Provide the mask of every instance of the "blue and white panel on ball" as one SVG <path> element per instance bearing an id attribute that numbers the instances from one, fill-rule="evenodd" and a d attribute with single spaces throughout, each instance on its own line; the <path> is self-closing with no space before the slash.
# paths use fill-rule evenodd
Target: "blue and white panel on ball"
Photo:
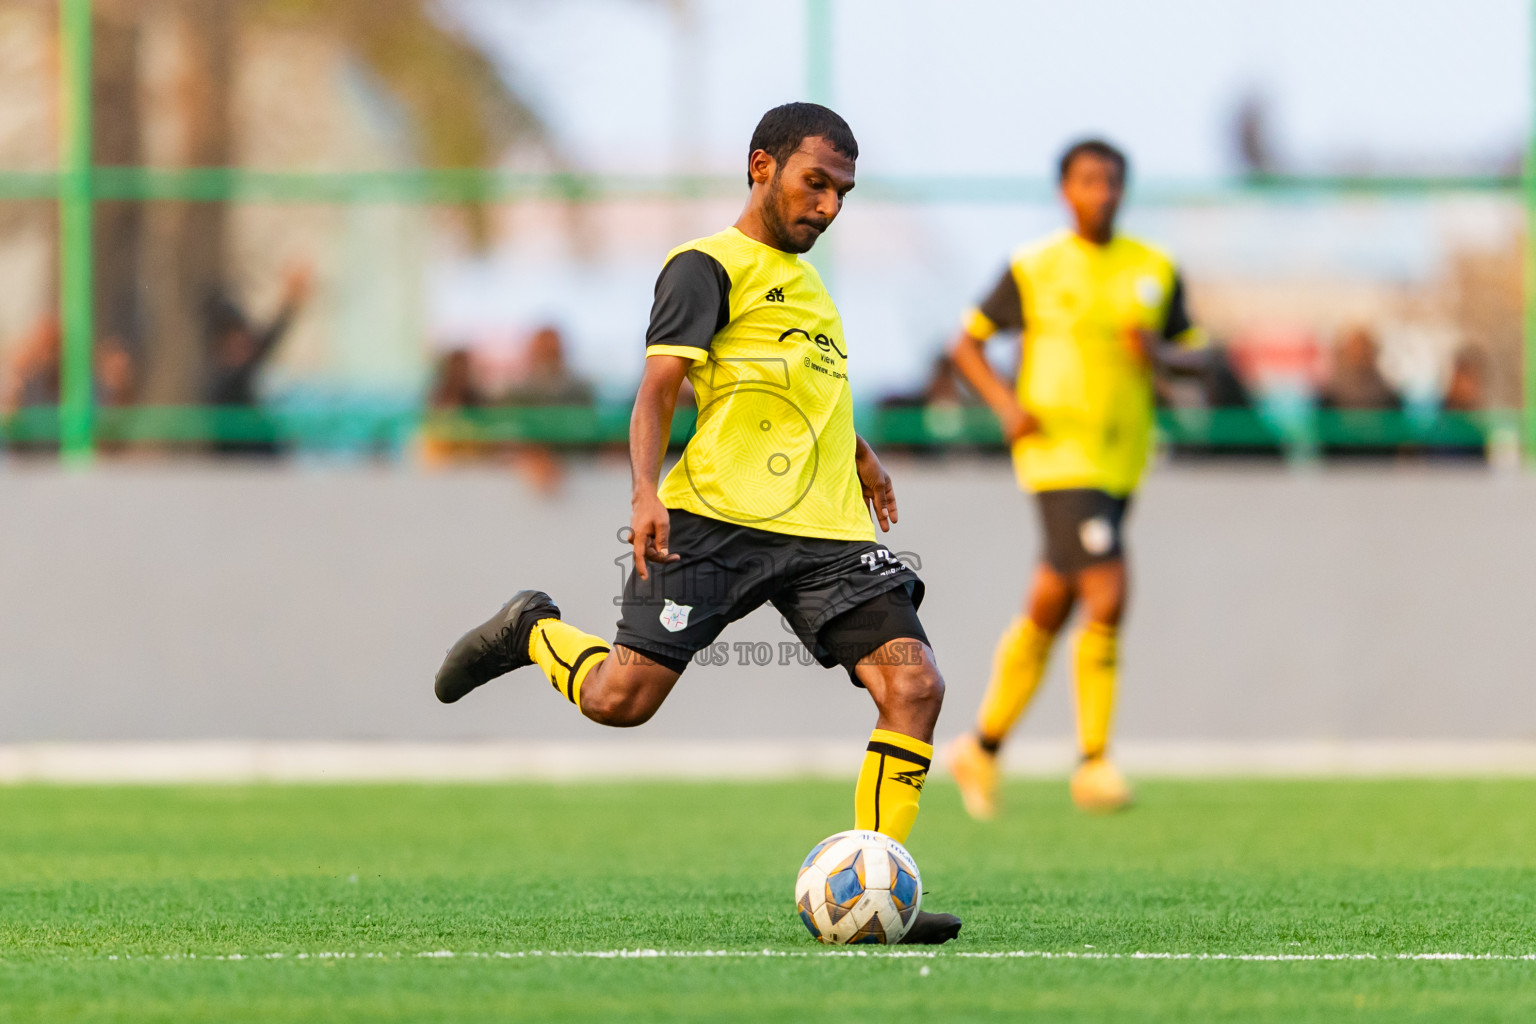
<path id="1" fill-rule="evenodd" d="M 819 942 L 834 944 L 893 944 L 901 940 L 916 915 L 921 898 L 921 881 L 915 861 L 900 843 L 880 833 L 855 830 L 836 834 L 816 845 L 803 863 L 796 883 L 796 907 L 803 924 Z"/>

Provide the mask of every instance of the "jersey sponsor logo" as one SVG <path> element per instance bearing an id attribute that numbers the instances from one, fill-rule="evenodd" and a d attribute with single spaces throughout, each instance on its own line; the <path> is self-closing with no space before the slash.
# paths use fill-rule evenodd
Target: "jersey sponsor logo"
<path id="1" fill-rule="evenodd" d="M 783 303 L 785 300 L 784 292 L 782 287 L 776 287 L 769 290 L 764 297 L 766 301 L 771 302 Z"/>
<path id="2" fill-rule="evenodd" d="M 790 328 L 781 334 L 778 340 L 784 342 L 794 335 L 800 335 L 817 346 L 822 352 L 834 352 L 839 356 L 846 359 L 848 354 L 840 349 L 836 341 L 827 335 L 819 333 L 813 336 L 806 330 L 799 328 Z"/>
<path id="3" fill-rule="evenodd" d="M 920 792 L 924 787 L 927 770 L 925 767 L 916 769 L 893 773 L 887 777 L 892 781 L 901 783 L 910 786 Z"/>
<path id="4" fill-rule="evenodd" d="M 1085 552 L 1091 556 L 1100 556 L 1109 552 L 1114 546 L 1115 530 L 1109 519 L 1103 516 L 1097 516 L 1082 522 L 1079 527 L 1079 538 Z"/>
<path id="5" fill-rule="evenodd" d="M 1145 275 L 1138 278 L 1135 283 L 1135 292 L 1140 304 L 1148 308 L 1153 308 L 1159 305 L 1163 297 L 1163 285 L 1155 276 Z"/>
<path id="6" fill-rule="evenodd" d="M 659 621 L 664 628 L 671 632 L 676 632 L 686 628 L 693 606 L 676 604 L 670 599 L 664 599 L 664 606 L 659 615 Z"/>

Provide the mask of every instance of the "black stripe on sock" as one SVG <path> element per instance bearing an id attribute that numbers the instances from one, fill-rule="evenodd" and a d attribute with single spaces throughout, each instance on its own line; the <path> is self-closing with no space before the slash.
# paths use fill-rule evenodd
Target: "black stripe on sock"
<path id="1" fill-rule="evenodd" d="M 871 741 L 868 745 L 868 751 L 891 756 L 919 765 L 925 770 L 931 768 L 931 762 L 930 758 L 919 755 L 895 745 L 881 741 Z"/>
<path id="2" fill-rule="evenodd" d="M 880 789 L 883 781 L 886 753 L 882 751 L 878 751 L 881 757 L 878 767 L 874 797 L 875 811 L 873 831 L 879 832 L 880 828 Z M 871 743 L 869 749 L 874 751 L 876 744 Z M 889 746 L 884 744 L 880 746 Z"/>
<path id="3" fill-rule="evenodd" d="M 539 635 L 549 653 L 559 665 L 569 670 L 572 666 L 562 659 L 554 649 L 548 640 L 547 635 L 541 631 Z"/>
<path id="4" fill-rule="evenodd" d="M 584 663 L 590 658 L 598 654 L 606 653 L 611 649 L 605 645 L 598 645 L 586 649 L 579 654 L 570 669 L 564 695 L 573 703 L 576 702 L 573 694 L 574 686 L 574 681 Z"/>

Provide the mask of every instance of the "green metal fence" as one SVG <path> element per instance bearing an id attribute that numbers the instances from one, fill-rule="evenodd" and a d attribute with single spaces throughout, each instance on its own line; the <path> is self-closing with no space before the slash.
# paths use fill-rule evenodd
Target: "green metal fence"
<path id="1" fill-rule="evenodd" d="M 456 445 L 481 446 L 487 454 L 500 444 L 523 443 L 587 449 L 626 445 L 630 408 L 616 403 L 596 406 L 497 408 L 425 413 L 412 407 L 319 409 L 305 408 L 129 407 L 96 410 L 92 419 L 92 443 L 106 448 L 142 443 L 160 446 L 267 445 L 296 450 L 398 454 L 418 438 Z M 1507 413 L 1442 413 L 1426 416 L 1403 412 L 1325 410 L 1287 418 L 1249 409 L 1180 409 L 1160 411 L 1158 424 L 1162 441 L 1175 452 L 1268 454 L 1300 462 L 1333 452 L 1375 450 L 1385 454 L 1466 454 L 1484 451 L 1492 437 L 1517 437 L 1518 415 Z M 992 412 L 981 406 L 858 408 L 855 417 L 860 434 L 881 448 L 1002 450 L 1002 437 Z M 20 449 L 53 449 L 67 437 L 63 408 L 26 408 L 0 424 L 0 439 Z M 672 443 L 679 446 L 692 434 L 696 412 L 679 408 L 672 427 Z"/>
<path id="2" fill-rule="evenodd" d="M 87 464 L 98 443 L 246 441 L 314 442 L 338 431 L 337 416 L 350 418 L 349 436 L 400 439 L 430 422 L 445 437 L 572 444 L 618 444 L 625 436 L 628 409 L 616 407 L 582 410 L 507 410 L 433 419 L 420 409 L 353 410 L 337 413 L 195 408 L 94 409 L 92 379 L 92 219 L 96 202 L 111 200 L 454 203 L 635 198 L 693 199 L 740 194 L 736 176 L 621 176 L 568 173 L 528 174 L 476 168 L 327 174 L 222 168 L 164 169 L 98 166 L 92 161 L 92 52 L 91 0 L 60 0 L 62 144 L 57 172 L 0 172 L 0 200 L 53 199 L 59 204 L 61 393 L 58 409 L 28 409 L 0 424 L 0 437 L 13 443 L 57 445 L 66 462 Z M 1226 447 L 1271 446 L 1299 453 L 1341 445 L 1430 448 L 1481 444 L 1493 428 L 1516 423 L 1527 460 L 1536 463 L 1536 262 L 1530 225 L 1536 222 L 1536 130 L 1523 177 L 1265 177 L 1222 186 L 1151 183 L 1137 187 L 1138 204 L 1220 202 L 1243 196 L 1412 195 L 1471 192 L 1523 195 L 1527 222 L 1524 412 L 1423 417 L 1394 413 L 1313 413 L 1285 423 L 1245 410 L 1183 411 L 1162 415 L 1164 437 L 1175 444 Z M 913 177 L 860 180 L 860 197 L 889 202 L 1002 202 L 1043 200 L 1054 191 L 1044 180 L 1006 177 Z M 967 409 L 958 420 L 914 410 L 861 411 L 861 427 L 885 443 L 917 445 L 997 445 L 997 429 L 983 409 Z M 806 0 L 807 96 L 831 104 L 834 0 Z M 1532 32 L 1536 42 L 1536 5 L 1533 1 Z"/>

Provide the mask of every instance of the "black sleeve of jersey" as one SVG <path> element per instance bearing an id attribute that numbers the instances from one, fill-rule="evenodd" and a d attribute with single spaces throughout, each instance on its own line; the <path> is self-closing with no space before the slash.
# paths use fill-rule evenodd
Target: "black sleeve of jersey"
<path id="1" fill-rule="evenodd" d="M 1182 276 L 1176 273 L 1174 279 L 1161 337 L 1170 340 L 1175 339 L 1194 326 L 1186 310 L 1185 293 Z"/>
<path id="2" fill-rule="evenodd" d="M 991 291 L 977 308 L 1001 331 L 1017 331 L 1024 327 L 1022 302 L 1016 279 L 1011 266 L 1007 266 Z"/>
<path id="3" fill-rule="evenodd" d="M 730 321 L 729 296 L 731 284 L 726 270 L 718 260 L 701 250 L 687 250 L 677 255 L 666 264 L 656 282 L 653 306 L 646 338 L 647 348 L 654 345 L 681 346 L 709 350 L 713 336 Z"/>

